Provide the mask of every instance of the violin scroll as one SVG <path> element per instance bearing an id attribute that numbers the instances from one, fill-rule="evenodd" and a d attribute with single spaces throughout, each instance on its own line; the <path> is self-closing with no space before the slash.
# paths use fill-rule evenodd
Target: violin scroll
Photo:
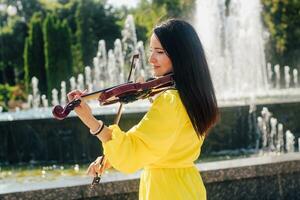
<path id="1" fill-rule="evenodd" d="M 59 120 L 62 120 L 66 118 L 71 111 L 75 109 L 75 107 L 79 106 L 81 102 L 81 100 L 80 99 L 76 99 L 70 102 L 63 108 L 62 106 L 58 105 L 57 105 L 53 108 L 52 113 L 55 118 Z"/>

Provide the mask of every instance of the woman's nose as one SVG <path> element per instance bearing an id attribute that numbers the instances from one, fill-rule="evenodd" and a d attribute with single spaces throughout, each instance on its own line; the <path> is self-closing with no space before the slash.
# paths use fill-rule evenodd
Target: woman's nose
<path id="1" fill-rule="evenodd" d="M 156 59 L 155 58 L 153 53 L 154 52 L 150 53 L 148 61 L 150 64 L 154 64 L 156 61 Z"/>

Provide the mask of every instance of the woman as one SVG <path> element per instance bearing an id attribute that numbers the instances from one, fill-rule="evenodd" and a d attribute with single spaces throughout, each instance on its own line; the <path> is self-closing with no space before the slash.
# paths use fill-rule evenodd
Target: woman
<path id="1" fill-rule="evenodd" d="M 139 200 L 193 200 L 206 199 L 206 191 L 200 175 L 194 164 L 195 160 L 199 157 L 202 144 L 208 131 L 215 123 L 218 117 L 218 111 L 216 98 L 204 52 L 200 41 L 193 27 L 185 21 L 172 19 L 163 23 L 155 28 L 150 40 L 151 53 L 149 59 L 155 76 L 158 77 L 173 72 L 175 83 L 174 88 L 160 93 L 155 99 L 148 112 L 138 124 L 125 133 L 116 125 L 104 126 L 102 121 L 92 116 L 91 110 L 84 101 L 75 111 L 83 122 L 90 128 L 90 132 L 96 135 L 102 143 L 107 160 L 104 169 L 111 165 L 120 172 L 131 173 L 143 168 L 140 180 Z M 89 173 L 93 175 L 99 171 L 99 158 L 88 169 Z M 73 91 L 68 94 L 69 101 L 83 94 L 79 91 Z"/>

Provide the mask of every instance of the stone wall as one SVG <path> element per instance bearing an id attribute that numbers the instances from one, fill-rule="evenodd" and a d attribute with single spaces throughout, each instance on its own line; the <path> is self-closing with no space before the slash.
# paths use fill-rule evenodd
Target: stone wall
<path id="1" fill-rule="evenodd" d="M 292 153 L 278 156 L 266 156 L 205 163 L 197 164 L 200 173 L 206 186 L 208 200 L 237 200 L 241 199 L 244 200 L 260 199 L 265 200 L 297 200 L 300 196 L 300 153 Z M 92 190 L 89 189 L 89 185 L 85 182 L 76 186 L 68 185 L 61 187 L 56 187 L 45 189 L 40 184 L 40 189 L 31 191 L 16 192 L 0 194 L 0 199 L 6 200 L 23 199 L 58 199 L 88 199 L 111 200 L 138 200 L 138 194 L 139 174 L 125 175 L 118 174 L 118 176 L 111 174 L 103 177 L 103 181 Z"/>
<path id="2" fill-rule="evenodd" d="M 85 163 L 93 160 L 102 153 L 101 146 L 97 139 L 90 135 L 88 130 L 80 121 L 77 117 L 70 117 L 62 121 L 51 119 L 21 120 L 11 121 L 0 121 L 0 165 L 4 164 L 27 163 L 31 161 L 35 163 Z M 255 147 L 256 136 L 252 129 L 249 120 L 249 106 L 236 106 L 234 107 L 225 107 L 221 108 L 221 118 L 219 122 L 211 131 L 202 148 L 201 157 L 210 156 L 212 152 L 216 152 L 226 150 L 237 150 L 250 149 Z M 284 124 L 284 130 L 289 129 L 295 134 L 296 138 L 300 137 L 300 108 L 299 103 L 284 103 L 282 104 L 274 104 L 266 105 L 276 118 L 280 122 Z M 141 119 L 144 113 L 128 113 L 123 115 L 121 120 L 120 125 L 123 130 L 127 130 Z M 97 115 L 97 118 L 104 120 L 106 124 L 112 124 L 114 115 Z M 256 116 L 260 115 L 262 104 L 257 109 Z M 298 145 L 296 140 L 296 150 Z"/>

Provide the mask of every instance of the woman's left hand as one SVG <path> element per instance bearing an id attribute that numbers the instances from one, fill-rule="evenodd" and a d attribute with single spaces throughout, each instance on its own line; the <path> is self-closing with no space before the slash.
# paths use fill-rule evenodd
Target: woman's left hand
<path id="1" fill-rule="evenodd" d="M 111 166 L 108 160 L 104 157 L 103 166 L 101 166 L 101 163 L 100 165 L 102 158 L 102 156 L 98 157 L 95 161 L 90 164 L 87 170 L 87 174 L 95 177 L 97 172 L 98 176 L 99 175 L 103 173 L 106 169 L 111 168 Z"/>

